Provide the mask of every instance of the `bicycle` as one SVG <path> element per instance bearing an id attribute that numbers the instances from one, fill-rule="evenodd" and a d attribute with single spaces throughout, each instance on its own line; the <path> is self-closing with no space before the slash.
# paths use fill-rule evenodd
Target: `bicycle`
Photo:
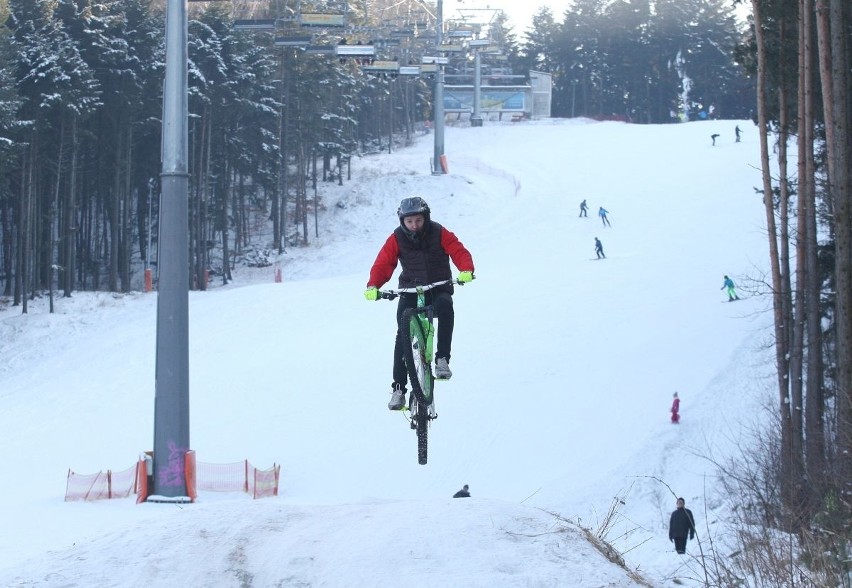
<path id="1" fill-rule="evenodd" d="M 451 279 L 436 282 L 423 286 L 380 291 L 380 299 L 392 300 L 405 293 L 417 293 L 417 307 L 404 311 L 401 326 L 403 339 L 408 342 L 403 348 L 405 363 L 412 389 L 409 399 L 410 427 L 415 430 L 417 435 L 418 463 L 425 466 L 428 456 L 428 431 L 430 422 L 437 418 L 434 400 L 434 378 L 432 368 L 435 328 L 433 323 L 434 317 L 434 307 L 425 303 L 425 293 L 436 287 L 447 284 L 465 285 L 457 279 Z"/>

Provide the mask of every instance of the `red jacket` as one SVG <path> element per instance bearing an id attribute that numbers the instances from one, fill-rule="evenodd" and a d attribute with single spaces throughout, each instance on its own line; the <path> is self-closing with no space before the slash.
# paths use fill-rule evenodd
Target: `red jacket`
<path id="1" fill-rule="evenodd" d="M 389 237 L 381 248 L 371 269 L 367 286 L 380 288 L 390 280 L 398 264 L 401 263 L 403 270 L 399 278 L 399 287 L 410 287 L 451 278 L 449 259 L 461 271 L 475 271 L 471 254 L 453 233 L 436 222 L 429 221 L 429 225 L 423 234 L 422 240 L 416 242 L 411 240 L 401 228 L 397 228 Z"/>

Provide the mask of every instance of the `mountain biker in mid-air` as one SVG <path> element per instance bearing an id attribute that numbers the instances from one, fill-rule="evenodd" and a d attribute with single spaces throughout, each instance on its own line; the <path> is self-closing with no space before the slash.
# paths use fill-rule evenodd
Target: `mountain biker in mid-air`
<path id="1" fill-rule="evenodd" d="M 392 276 L 399 261 L 402 269 L 399 278 L 399 288 L 409 288 L 452 279 L 450 259 L 460 272 L 458 276 L 459 282 L 466 283 L 473 279 L 474 266 L 471 254 L 453 233 L 431 219 L 431 212 L 426 202 L 419 195 L 402 199 L 397 212 L 400 224 L 384 243 L 370 271 L 365 298 L 374 301 L 380 298 L 379 290 Z M 454 319 L 454 313 L 452 297 L 453 285 L 448 283 L 425 292 L 426 304 L 432 305 L 438 322 L 437 335 L 437 350 L 435 356 L 435 379 L 449 379 L 452 375 L 449 366 Z M 401 322 L 404 311 L 417 306 L 417 293 L 401 293 L 399 299 L 397 314 L 397 332 L 394 350 L 392 396 L 388 406 L 391 411 L 404 408 L 407 376 L 404 360 Z"/>

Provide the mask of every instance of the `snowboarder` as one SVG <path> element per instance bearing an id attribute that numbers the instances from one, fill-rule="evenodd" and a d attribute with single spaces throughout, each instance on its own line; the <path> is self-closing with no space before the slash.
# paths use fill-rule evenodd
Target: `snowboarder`
<path id="1" fill-rule="evenodd" d="M 685 502 L 682 497 L 677 499 L 676 503 L 677 507 L 670 516 L 669 538 L 675 545 L 676 552 L 684 555 L 687 542 L 687 536 L 690 540 L 695 538 L 695 527 L 693 514 L 690 510 L 685 508 Z"/>
<path id="2" fill-rule="evenodd" d="M 715 133 L 711 135 L 712 145 L 715 146 L 715 145 L 716 137 L 717 139 L 720 135 Z"/>
<path id="3" fill-rule="evenodd" d="M 680 402 L 677 391 L 673 393 L 673 400 L 671 408 L 671 424 L 679 424 L 679 406 Z"/>
<path id="4" fill-rule="evenodd" d="M 457 498 L 470 497 L 469 488 L 469 487 L 466 483 L 462 488 L 453 495 L 453 498 Z"/>
<path id="5" fill-rule="evenodd" d="M 594 238 L 595 242 L 595 250 L 597 257 L 597 259 L 605 259 L 606 257 L 603 250 L 601 241 L 596 237 Z"/>
<path id="6" fill-rule="evenodd" d="M 587 204 L 585 199 L 581 202 L 580 207 L 580 212 L 579 217 L 587 217 Z"/>
<path id="7" fill-rule="evenodd" d="M 611 226 L 609 221 L 607 217 L 608 211 L 602 207 L 599 208 L 599 213 L 598 213 L 601 218 L 603 226 Z"/>
<path id="8" fill-rule="evenodd" d="M 737 124 L 735 128 L 735 133 L 736 137 L 735 142 L 741 142 L 741 132 L 742 132 L 739 126 Z"/>
<path id="9" fill-rule="evenodd" d="M 464 284 L 474 279 L 474 267 L 472 256 L 455 234 L 432 220 L 430 208 L 421 197 L 415 196 L 403 199 L 397 211 L 399 225 L 384 243 L 372 267 L 364 296 L 367 300 L 374 301 L 380 299 L 379 288 L 391 279 L 398 263 L 403 267 L 399 277 L 399 288 L 407 288 L 452 278 L 450 260 L 459 270 L 458 281 Z M 453 285 L 447 284 L 426 291 L 426 303 L 433 305 L 438 321 L 435 379 L 449 379 L 452 375 L 449 365 L 454 319 L 454 313 L 452 297 Z M 397 332 L 394 350 L 392 396 L 388 406 L 389 410 L 401 410 L 405 404 L 407 376 L 403 353 L 405 343 L 402 338 L 400 325 L 404 311 L 417 306 L 417 293 L 404 293 L 399 296 L 397 311 Z"/>
<path id="10" fill-rule="evenodd" d="M 732 279 L 725 275 L 723 285 L 721 289 L 727 289 L 727 293 L 729 297 L 729 302 L 731 301 L 740 300 L 735 290 L 735 285 Z"/>

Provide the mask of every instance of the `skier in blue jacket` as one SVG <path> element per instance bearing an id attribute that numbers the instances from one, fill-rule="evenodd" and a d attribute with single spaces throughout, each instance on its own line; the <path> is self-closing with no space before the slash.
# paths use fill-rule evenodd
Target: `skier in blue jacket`
<path id="1" fill-rule="evenodd" d="M 740 300 L 735 290 L 735 285 L 732 279 L 725 275 L 723 285 L 721 289 L 727 289 L 727 293 L 729 297 L 729 301 Z"/>

